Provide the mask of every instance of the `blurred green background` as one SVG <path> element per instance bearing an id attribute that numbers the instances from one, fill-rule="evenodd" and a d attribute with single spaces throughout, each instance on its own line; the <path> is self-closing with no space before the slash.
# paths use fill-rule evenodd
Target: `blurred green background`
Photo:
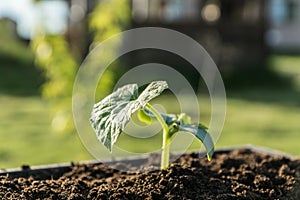
<path id="1" fill-rule="evenodd" d="M 91 47 L 113 34 L 131 27 L 153 25 L 176 28 L 163 20 L 159 21 L 134 21 L 138 12 L 131 14 L 135 7 L 134 1 L 111 1 L 71 1 L 65 4 L 68 11 L 67 29 L 61 32 L 51 33 L 39 30 L 36 35 L 18 36 L 14 22 L 7 18 L 0 19 L 0 135 L 0 169 L 17 167 L 23 164 L 37 165 L 53 163 L 86 160 L 93 159 L 83 146 L 73 126 L 72 119 L 71 100 L 73 81 L 78 67 Z M 217 148 L 247 144 L 253 144 L 279 150 L 295 155 L 300 155 L 299 143 L 300 139 L 300 46 L 291 46 L 288 42 L 278 43 L 277 38 L 280 28 L 288 22 L 284 21 L 278 25 L 278 20 L 263 31 L 265 42 L 262 46 L 261 41 L 257 41 L 257 48 L 265 48 L 256 58 L 254 53 L 254 62 L 226 62 L 213 56 L 223 75 L 228 99 L 226 120 L 223 131 L 216 147 Z M 99 91 L 109 92 L 118 76 L 116 72 L 119 67 L 125 64 L 121 61 L 114 64 L 99 85 Z M 208 124 L 210 117 L 210 101 L 206 92 L 198 93 L 203 123 Z M 123 136 L 119 145 L 129 146 L 129 150 L 135 151 L 151 149 L 151 145 L 147 146 L 143 145 L 139 146 L 135 141 Z M 223 30 L 219 26 L 228 22 L 220 20 L 227 15 L 220 15 L 219 22 L 209 21 L 215 18 L 207 18 L 210 30 Z M 177 101 L 167 95 L 160 99 L 168 110 L 174 110 Z M 197 29 L 188 29 L 186 24 L 177 29 L 191 33 L 202 32 Z M 86 2 L 85 13 L 80 19 L 80 8 L 83 4 L 77 2 Z M 252 54 L 237 44 L 237 50 L 242 54 Z M 240 38 L 246 38 L 243 43 L 247 44 L 247 37 L 240 33 Z M 202 1 L 210 5 L 225 6 L 221 4 L 209 3 Z M 238 24 L 238 21 L 230 20 L 231 24 Z M 154 137 L 152 141 L 156 143 L 159 138 Z M 219 12 L 232 12 L 220 9 Z M 241 68 L 240 65 L 247 65 L 247 68 Z M 223 46 L 216 46 L 217 51 Z M 166 4 L 158 4 L 165 8 Z M 201 15 L 205 19 L 205 11 Z M 226 70 L 226 66 L 230 66 L 230 70 Z M 213 48 L 210 53 L 215 53 Z"/>

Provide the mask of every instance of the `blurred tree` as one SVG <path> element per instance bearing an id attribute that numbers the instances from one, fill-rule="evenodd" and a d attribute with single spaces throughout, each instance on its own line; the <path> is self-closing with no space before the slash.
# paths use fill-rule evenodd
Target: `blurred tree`
<path id="1" fill-rule="evenodd" d="M 34 49 L 36 66 L 40 67 L 43 70 L 46 81 L 42 88 L 42 96 L 49 100 L 52 108 L 53 114 L 52 126 L 54 130 L 59 132 L 63 131 L 67 132 L 73 129 L 72 119 L 71 104 L 72 89 L 73 83 L 78 65 L 75 60 L 69 52 L 68 44 L 65 40 L 63 36 L 59 35 L 48 35 L 40 34 L 33 39 L 31 43 L 32 48 Z"/>
<path id="2" fill-rule="evenodd" d="M 91 14 L 90 13 L 89 28 L 93 34 L 93 42 L 90 47 L 93 47 L 115 34 L 122 32 L 122 29 L 127 26 L 130 20 L 130 15 L 129 0 L 105 0 L 100 2 Z M 97 91 L 102 91 L 96 93 L 96 99 L 100 99 L 104 97 L 110 93 L 113 85 L 115 81 L 116 75 L 118 74 L 117 70 L 119 71 L 122 69 L 116 67 L 121 65 L 119 64 L 121 63 L 115 62 L 110 67 L 108 71 L 107 69 L 99 82 Z M 110 60 L 115 57 L 115 53 L 118 47 L 118 44 L 112 44 L 108 51 L 105 52 L 106 59 Z"/>
<path id="3" fill-rule="evenodd" d="M 72 117 L 72 100 L 72 90 L 75 77 L 81 61 L 75 58 L 74 51 L 70 51 L 70 45 L 64 35 L 48 35 L 44 33 L 41 33 L 31 40 L 31 45 L 35 53 L 35 59 L 36 63 L 44 72 L 46 79 L 42 89 L 42 95 L 49 101 L 53 111 L 52 127 L 58 132 L 70 132 L 74 131 L 74 127 Z M 88 23 L 88 28 L 92 35 L 92 40 L 91 49 L 101 42 L 114 34 L 121 32 L 125 27 L 129 21 L 129 16 L 130 12 L 128 0 L 102 0 L 104 1 L 99 1 L 93 11 L 89 14 L 87 19 Z M 101 92 L 97 92 L 99 99 L 102 95 L 106 95 L 112 88 L 116 71 L 114 68 L 117 66 L 112 66 L 105 73 L 99 82 L 99 86 L 98 88 Z M 107 52 L 107 59 L 113 58 L 117 43 L 116 46 L 112 47 L 110 52 Z"/>

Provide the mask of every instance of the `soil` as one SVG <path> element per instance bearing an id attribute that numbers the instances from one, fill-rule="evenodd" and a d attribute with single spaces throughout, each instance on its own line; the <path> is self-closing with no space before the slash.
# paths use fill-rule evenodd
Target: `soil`
<path id="1" fill-rule="evenodd" d="M 71 165 L 49 171 L 45 170 L 32 172 L 29 166 L 23 166 L 23 171 L 16 173 L 11 173 L 4 176 L 0 176 L 0 196 L 4 199 L 223 199 L 300 199 L 300 159 L 293 159 L 289 157 L 254 151 L 246 148 L 227 151 L 217 151 L 211 161 L 207 161 L 205 157 L 201 158 L 195 153 L 183 155 L 166 170 L 160 170 L 145 172 L 125 172 L 110 168 L 101 163 L 79 164 L 72 163 Z"/>

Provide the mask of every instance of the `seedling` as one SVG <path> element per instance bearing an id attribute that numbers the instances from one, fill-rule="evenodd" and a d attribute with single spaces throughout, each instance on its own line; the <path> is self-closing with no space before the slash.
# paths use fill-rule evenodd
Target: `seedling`
<path id="1" fill-rule="evenodd" d="M 92 111 L 92 115 L 90 119 L 92 126 L 96 133 L 98 138 L 111 153 L 113 146 L 129 121 L 133 113 L 138 112 L 138 117 L 142 122 L 151 123 L 156 120 L 162 125 L 163 135 L 161 165 L 161 169 L 166 169 L 169 164 L 169 148 L 172 137 L 176 133 L 180 131 L 188 132 L 192 134 L 202 142 L 206 148 L 208 160 L 210 160 L 214 151 L 214 144 L 211 137 L 207 131 L 207 128 L 201 124 L 192 124 L 190 117 L 183 113 L 177 115 L 173 114 L 164 114 L 157 111 L 149 102 L 149 101 L 158 96 L 169 87 L 165 81 L 154 81 L 148 85 L 142 93 L 138 95 L 138 84 L 129 84 L 122 87 L 103 99 L 99 103 L 95 104 Z"/>

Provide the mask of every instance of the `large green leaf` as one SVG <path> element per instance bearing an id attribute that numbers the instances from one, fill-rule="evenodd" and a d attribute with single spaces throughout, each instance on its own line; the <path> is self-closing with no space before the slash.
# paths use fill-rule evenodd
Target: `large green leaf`
<path id="1" fill-rule="evenodd" d="M 163 81 L 156 81 L 149 84 L 143 92 L 138 97 L 138 87 L 136 84 L 132 84 L 126 85 L 118 89 L 114 92 L 96 104 L 94 106 L 90 120 L 91 124 L 95 131 L 99 140 L 111 151 L 114 144 L 117 140 L 118 137 L 122 132 L 129 121 L 133 113 L 142 108 L 152 99 L 160 95 L 162 91 L 168 88 L 167 82 Z"/>

